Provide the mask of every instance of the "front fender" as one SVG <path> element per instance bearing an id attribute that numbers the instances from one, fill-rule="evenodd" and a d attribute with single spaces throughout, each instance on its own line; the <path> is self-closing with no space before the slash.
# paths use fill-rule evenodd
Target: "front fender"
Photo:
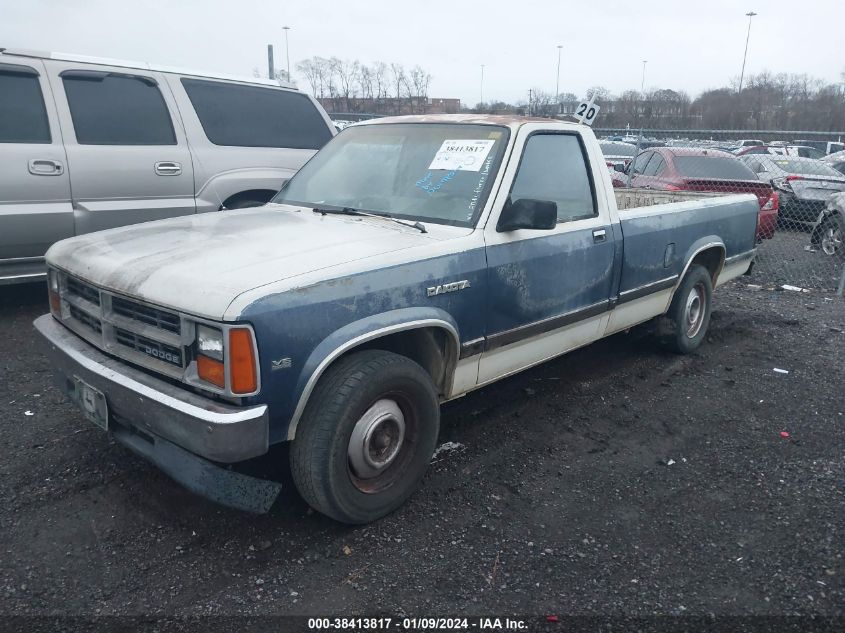
<path id="1" fill-rule="evenodd" d="M 288 425 L 287 438 L 294 439 L 297 426 L 309 398 L 319 379 L 334 360 L 349 350 L 369 341 L 398 332 L 427 327 L 437 327 L 447 332 L 450 343 L 448 365 L 452 370 L 457 360 L 460 343 L 458 328 L 453 318 L 444 310 L 434 307 L 415 307 L 398 309 L 370 316 L 348 324 L 335 331 L 318 344 L 305 362 L 296 382 L 293 401 L 297 403 Z"/>

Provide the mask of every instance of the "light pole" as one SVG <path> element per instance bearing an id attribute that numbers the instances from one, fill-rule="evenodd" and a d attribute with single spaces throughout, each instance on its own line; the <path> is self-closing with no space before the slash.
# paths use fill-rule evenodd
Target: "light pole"
<path id="1" fill-rule="evenodd" d="M 286 54 L 286 68 L 287 82 L 290 83 L 291 79 L 290 73 L 290 69 L 289 46 L 288 35 L 290 28 L 289 26 L 284 26 L 282 27 L 285 32 Z"/>
<path id="2" fill-rule="evenodd" d="M 482 63 L 480 67 L 481 68 L 480 91 L 480 109 L 484 110 L 483 109 L 483 103 L 484 105 L 483 96 L 484 71 L 485 65 Z"/>
<path id="3" fill-rule="evenodd" d="M 642 75 L 641 88 L 641 92 L 644 96 L 644 85 L 646 68 L 647 60 L 642 60 L 643 66 Z"/>
<path id="4" fill-rule="evenodd" d="M 557 68 L 556 89 L 555 94 L 555 98 L 558 103 L 559 107 L 559 114 L 560 112 L 560 94 L 559 87 L 560 75 L 561 53 L 562 49 L 562 45 L 557 45 L 558 53 Z"/>
<path id="5" fill-rule="evenodd" d="M 745 14 L 745 15 L 749 17 L 747 35 L 742 67 L 740 80 L 739 85 L 738 94 L 741 93 L 744 77 L 746 62 L 749 39 L 750 39 L 750 33 L 752 18 L 757 15 L 755 12 L 751 11 Z"/>

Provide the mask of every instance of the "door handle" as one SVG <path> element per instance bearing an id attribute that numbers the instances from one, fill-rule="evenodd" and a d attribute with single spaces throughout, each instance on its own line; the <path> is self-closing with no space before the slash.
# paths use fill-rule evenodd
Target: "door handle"
<path id="1" fill-rule="evenodd" d="M 58 161 L 50 159 L 33 159 L 28 161 L 28 172 L 34 175 L 51 176 L 55 176 L 62 175 L 64 171 L 63 164 Z"/>
<path id="2" fill-rule="evenodd" d="M 605 242 L 607 238 L 605 229 L 598 229 L 592 231 L 593 239 L 594 243 L 600 243 Z"/>
<path id="3" fill-rule="evenodd" d="M 155 163 L 155 174 L 163 176 L 176 176 L 182 174 L 182 163 L 166 161 L 160 161 Z"/>

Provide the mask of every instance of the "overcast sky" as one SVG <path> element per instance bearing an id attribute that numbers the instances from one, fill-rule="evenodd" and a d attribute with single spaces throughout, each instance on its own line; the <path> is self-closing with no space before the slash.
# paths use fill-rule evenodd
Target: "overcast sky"
<path id="1" fill-rule="evenodd" d="M 277 68 L 285 68 L 284 25 L 290 25 L 290 60 L 294 78 L 304 90 L 308 83 L 294 71 L 296 62 L 312 56 L 419 64 L 433 76 L 429 96 L 459 98 L 471 106 L 479 100 L 481 63 L 484 67 L 484 100 L 524 101 L 529 87 L 555 92 L 558 46 L 563 45 L 559 89 L 582 95 L 592 85 L 603 85 L 615 93 L 640 87 L 643 60 L 647 60 L 645 87 L 668 87 L 696 94 L 706 89 L 725 85 L 740 72 L 750 9 L 760 14 L 753 18 L 746 74 L 765 70 L 809 74 L 831 82 L 841 82 L 845 64 L 845 0 L 601 0 L 597 2 L 466 0 L 320 2 L 296 0 L 265 2 L 253 0 L 0 0 L 0 47 L 19 47 L 134 60 L 250 76 L 255 66 L 267 73 L 266 44 L 275 44 Z"/>

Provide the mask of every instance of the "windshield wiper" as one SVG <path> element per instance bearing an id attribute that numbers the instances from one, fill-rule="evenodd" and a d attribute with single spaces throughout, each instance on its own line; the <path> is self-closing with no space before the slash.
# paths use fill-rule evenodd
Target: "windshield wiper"
<path id="1" fill-rule="evenodd" d="M 330 214 L 343 215 L 360 216 L 377 218 L 389 220 L 406 227 L 414 228 L 418 230 L 422 233 L 427 233 L 427 229 L 421 222 L 417 221 L 412 223 L 409 221 L 404 221 L 386 214 L 379 214 L 362 211 L 351 207 L 333 208 L 322 208 L 316 207 L 312 210 L 323 215 Z"/>

